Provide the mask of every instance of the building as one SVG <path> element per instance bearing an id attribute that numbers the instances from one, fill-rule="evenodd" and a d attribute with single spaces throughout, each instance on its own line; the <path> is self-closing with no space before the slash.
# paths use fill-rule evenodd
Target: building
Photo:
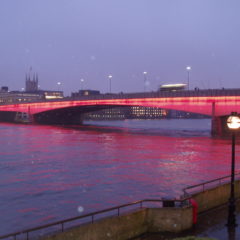
<path id="1" fill-rule="evenodd" d="M 173 91 L 171 92 L 186 90 L 186 86 L 188 85 L 182 83 L 179 83 L 175 84 L 164 84 L 160 86 L 158 91 Z"/>
<path id="2" fill-rule="evenodd" d="M 71 95 L 72 98 L 76 98 L 84 96 L 100 95 L 100 91 L 96 90 L 80 90 L 77 92 L 73 92 Z"/>
<path id="3" fill-rule="evenodd" d="M 33 73 L 35 74 L 33 74 L 33 79 L 31 79 L 30 74 L 26 75 L 25 87 L 25 91 L 28 92 L 37 92 L 38 90 L 38 74 Z"/>
<path id="4" fill-rule="evenodd" d="M 0 104 L 7 104 L 23 102 L 29 102 L 41 100 L 43 99 L 43 97 L 37 93 L 29 93 L 17 91 L 13 91 L 9 92 L 10 91 L 4 91 L 6 92 L 1 91 L 0 94 Z"/>
<path id="5" fill-rule="evenodd" d="M 42 90 L 38 90 L 36 93 L 40 95 L 41 97 L 42 95 L 42 99 L 50 100 L 53 99 L 60 99 L 64 98 L 63 91 Z"/>
<path id="6" fill-rule="evenodd" d="M 154 107 L 150 107 L 136 106 L 132 106 L 131 108 L 130 106 L 129 118 L 151 119 L 155 119 L 164 118 L 168 117 L 168 110 Z"/>
<path id="7" fill-rule="evenodd" d="M 40 90 L 39 87 L 38 74 L 34 72 L 32 80 L 30 74 L 26 75 L 25 88 L 25 93 L 28 94 L 36 94 L 40 96 L 40 99 L 44 99 L 48 100 L 53 99 L 60 99 L 64 97 L 62 91 L 43 90 Z"/>
<path id="8" fill-rule="evenodd" d="M 84 119 L 89 120 L 111 120 L 132 119 L 159 119 L 168 117 L 168 110 L 157 108 L 148 107 L 136 106 L 127 106 L 123 107 L 110 107 L 106 109 L 95 111 L 88 113 L 84 114 Z"/>
<path id="9" fill-rule="evenodd" d="M 0 92 L 0 104 L 7 104 L 23 102 L 30 102 L 47 100 L 62 99 L 64 96 L 62 91 L 42 90 L 38 89 L 38 83 L 39 83 L 38 79 L 38 75 L 34 73 L 32 80 L 30 74 L 26 75 L 25 87 L 25 91 L 9 91 L 8 87 L 6 86 L 1 87 Z"/>

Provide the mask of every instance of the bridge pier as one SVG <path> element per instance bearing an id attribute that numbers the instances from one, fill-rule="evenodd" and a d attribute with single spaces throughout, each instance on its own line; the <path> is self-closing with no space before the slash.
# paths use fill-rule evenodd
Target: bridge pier
<path id="1" fill-rule="evenodd" d="M 222 136 L 223 134 L 224 124 L 224 120 L 220 117 L 212 117 L 211 126 L 211 132 L 212 136 Z"/>
<path id="2" fill-rule="evenodd" d="M 231 135 L 231 132 L 227 126 L 227 118 L 230 116 L 228 115 L 229 116 L 213 117 L 212 120 L 211 132 L 212 136 L 226 136 Z M 237 132 L 238 136 L 240 134 L 240 130 L 238 130 Z"/>

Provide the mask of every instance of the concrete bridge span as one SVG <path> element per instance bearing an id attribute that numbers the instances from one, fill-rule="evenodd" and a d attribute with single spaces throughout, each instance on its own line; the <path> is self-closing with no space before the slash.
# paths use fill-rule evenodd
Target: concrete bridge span
<path id="1" fill-rule="evenodd" d="M 155 92 L 143 93 L 121 94 L 105 94 L 90 96 L 86 96 L 76 99 L 67 98 L 56 101 L 45 101 L 37 102 L 19 103 L 0 105 L 0 117 L 2 112 L 12 113 L 11 112 L 25 113 L 32 117 L 36 122 L 43 122 L 58 123 L 58 121 L 64 123 L 78 123 L 79 120 L 82 113 L 93 111 L 110 107 L 123 106 L 136 106 L 157 107 L 165 109 L 169 109 L 204 114 L 213 117 L 213 131 L 222 131 L 218 129 L 224 128 L 223 121 L 231 112 L 240 112 L 240 89 L 217 89 L 213 90 L 198 90 L 190 91 L 168 92 Z"/>

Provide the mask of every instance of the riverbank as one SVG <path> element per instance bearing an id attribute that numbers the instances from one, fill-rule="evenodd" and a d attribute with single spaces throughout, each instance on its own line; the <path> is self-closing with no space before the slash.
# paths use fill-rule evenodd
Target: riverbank
<path id="1" fill-rule="evenodd" d="M 219 240 L 231 240 L 240 239 L 240 233 L 238 229 L 226 227 L 228 208 L 228 200 L 230 193 L 230 184 L 228 181 L 229 176 L 227 176 L 222 178 L 216 179 L 182 189 L 184 193 L 180 202 L 172 200 L 170 201 L 163 200 L 161 208 L 146 208 L 141 210 L 141 218 L 138 216 L 134 219 L 130 213 L 126 214 L 122 222 L 120 218 L 116 219 L 115 218 L 110 221 L 106 230 L 110 235 L 104 236 L 102 233 L 102 227 L 100 224 L 102 237 L 99 237 L 98 230 L 94 239 L 117 239 L 122 240 L 126 239 L 143 240 L 167 240 L 174 239 L 178 237 L 192 236 L 213 237 Z M 76 236 L 83 236 L 82 233 L 87 234 L 88 238 L 92 234 L 86 226 L 81 229 L 81 227 L 69 232 L 57 235 L 46 239 L 55 240 L 65 236 L 75 236 L 71 239 L 81 239 Z M 238 178 L 235 183 L 235 188 L 236 198 L 239 199 L 240 193 L 240 185 L 239 174 L 236 174 Z M 240 221 L 240 204 L 238 200 L 236 204 L 238 213 L 238 217 Z M 92 230 L 97 228 L 99 223 L 96 223 L 96 227 L 91 225 Z M 135 211 L 134 215 L 139 212 Z M 196 212 L 198 212 L 198 216 L 196 216 Z M 81 231 L 85 228 L 84 232 Z M 107 220 L 101 220 L 102 222 Z"/>
<path id="2" fill-rule="evenodd" d="M 203 213 L 198 215 L 198 221 L 195 227 L 191 229 L 178 234 L 170 233 L 149 233 L 142 236 L 133 240 L 172 240 L 178 238 L 190 236 L 201 237 L 205 237 L 213 239 L 222 240 L 236 240 L 240 239 L 240 229 L 238 225 L 233 231 L 229 231 L 228 227 L 226 226 L 228 213 L 228 205 L 226 204 L 216 208 Z M 239 225 L 240 223 L 240 201 L 237 201 L 237 211 L 236 220 Z"/>

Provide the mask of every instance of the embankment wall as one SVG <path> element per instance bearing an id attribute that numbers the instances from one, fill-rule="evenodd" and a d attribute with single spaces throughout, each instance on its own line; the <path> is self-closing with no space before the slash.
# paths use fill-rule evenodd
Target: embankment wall
<path id="1" fill-rule="evenodd" d="M 192 224 L 192 207 L 188 207 L 178 208 L 166 207 L 168 208 L 145 208 L 119 216 L 114 216 L 105 218 L 92 223 L 85 224 L 68 230 L 65 232 L 59 233 L 42 239 L 49 240 L 107 240 L 113 239 L 116 240 L 124 240 L 136 237 L 147 232 L 159 232 L 164 231 L 175 232 L 179 232 L 183 230 L 191 228 Z"/>
<path id="2" fill-rule="evenodd" d="M 46 240 L 111 240 L 109 239 L 118 240 L 124 240 L 136 237 L 147 232 L 180 232 L 191 228 L 193 224 L 193 206 L 184 206 L 182 207 L 173 207 L 151 208 L 144 208 L 129 212 L 119 216 L 115 216 L 107 217 L 92 223 L 85 224 L 51 236 L 42 239 Z M 225 183 L 217 186 L 199 191 L 191 194 L 191 197 L 198 203 L 198 213 L 200 213 L 227 203 L 230 195 L 230 183 Z M 240 198 L 240 180 L 235 180 L 235 197 Z"/>
<path id="3" fill-rule="evenodd" d="M 212 188 L 210 189 L 205 189 L 204 191 L 198 192 L 191 194 L 192 198 L 197 202 L 198 206 L 198 213 L 200 213 L 209 210 L 227 203 L 229 199 L 230 195 L 230 183 L 226 183 Z M 235 197 L 238 198 L 240 197 L 240 180 L 236 180 L 235 183 Z"/>

